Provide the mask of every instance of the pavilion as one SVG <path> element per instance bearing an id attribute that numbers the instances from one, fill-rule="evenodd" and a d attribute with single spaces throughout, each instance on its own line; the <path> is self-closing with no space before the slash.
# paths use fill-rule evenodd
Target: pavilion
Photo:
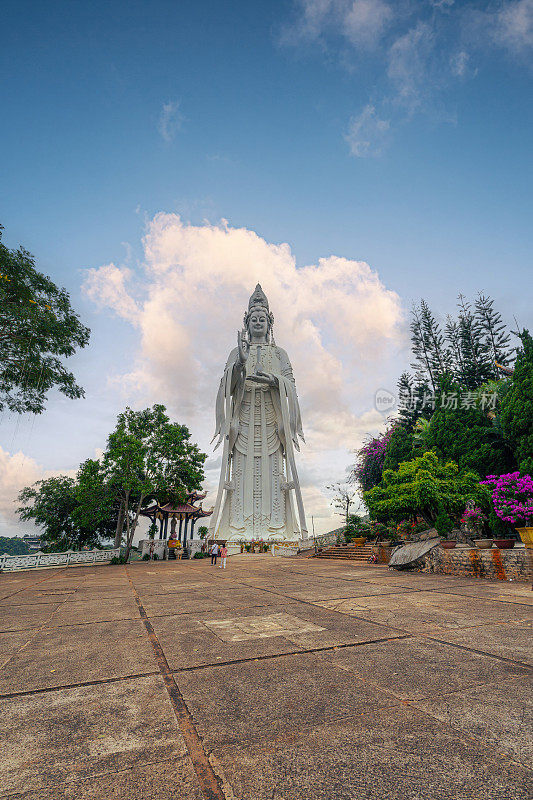
<path id="1" fill-rule="evenodd" d="M 167 503 L 163 505 L 156 503 L 140 511 L 140 514 L 150 519 L 152 523 L 159 521 L 159 539 L 166 540 L 168 536 L 168 524 L 170 518 L 170 532 L 171 536 L 176 533 L 177 524 L 179 519 L 178 538 L 184 548 L 188 540 L 192 539 L 194 535 L 194 527 L 197 520 L 212 515 L 212 510 L 206 511 L 202 508 L 201 501 L 205 498 L 207 493 L 200 494 L 194 491 L 186 496 L 185 502 L 174 505 Z M 194 504 L 201 502 L 199 506 Z"/>

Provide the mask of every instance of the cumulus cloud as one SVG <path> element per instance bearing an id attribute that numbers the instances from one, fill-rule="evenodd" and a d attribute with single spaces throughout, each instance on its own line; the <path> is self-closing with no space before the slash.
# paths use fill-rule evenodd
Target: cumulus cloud
<path id="1" fill-rule="evenodd" d="M 373 392 L 390 375 L 397 375 L 395 360 L 406 341 L 400 297 L 385 287 L 377 274 L 367 263 L 334 256 L 320 259 L 317 264 L 298 267 L 288 244 L 269 243 L 250 229 L 230 227 L 228 223 L 196 225 L 184 223 L 177 214 L 159 214 L 151 221 L 144 239 L 145 261 L 142 302 L 138 304 L 134 323 L 139 329 L 139 359 L 121 379 L 124 390 L 140 402 L 164 402 L 176 417 L 189 425 L 202 446 L 207 448 L 214 426 L 214 403 L 220 377 L 230 350 L 234 347 L 250 294 L 258 281 L 263 286 L 275 317 L 275 340 L 290 353 L 301 401 L 307 445 L 302 454 L 302 464 L 318 464 L 324 485 L 342 475 L 351 452 L 369 431 L 375 431 L 383 423 L 380 415 L 372 410 Z M 106 265 L 91 272 L 85 288 L 93 300 L 128 318 L 123 310 L 136 300 L 127 294 L 126 281 L 117 281 L 116 266 Z M 217 468 L 209 463 L 208 479 L 215 484 Z"/>
<path id="2" fill-rule="evenodd" d="M 45 476 L 45 471 L 42 466 L 32 459 L 26 456 L 21 451 L 11 454 L 0 446 L 0 536 L 24 535 L 24 533 L 35 533 L 35 527 L 30 523 L 20 523 L 16 510 L 17 506 L 16 499 L 20 491 Z"/>
<path id="3" fill-rule="evenodd" d="M 163 139 L 167 142 L 171 142 L 182 125 L 184 118 L 180 110 L 180 101 L 170 101 L 163 104 L 158 122 L 158 130 Z"/>

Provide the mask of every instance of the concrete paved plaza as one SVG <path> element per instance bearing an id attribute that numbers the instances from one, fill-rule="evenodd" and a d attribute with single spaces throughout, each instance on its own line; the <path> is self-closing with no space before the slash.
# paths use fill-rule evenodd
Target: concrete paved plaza
<path id="1" fill-rule="evenodd" d="M 0 732 L 1 750 L 0 797 L 33 800 L 168 800 L 203 798 L 245 800 L 347 799 L 455 800 L 531 798 L 533 755 L 531 721 L 532 593 L 529 585 L 393 572 L 382 566 L 299 558 L 277 560 L 268 555 L 230 557 L 226 572 L 206 561 L 136 563 L 129 566 L 80 567 L 0 575 Z"/>

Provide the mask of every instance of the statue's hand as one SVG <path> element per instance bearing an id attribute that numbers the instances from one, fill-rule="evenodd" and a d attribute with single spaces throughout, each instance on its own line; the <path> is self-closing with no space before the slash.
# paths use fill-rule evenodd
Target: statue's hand
<path id="1" fill-rule="evenodd" d="M 258 370 L 254 377 L 260 382 L 268 385 L 271 387 L 277 387 L 278 383 L 278 378 L 271 373 L 268 373 Z"/>
<path id="2" fill-rule="evenodd" d="M 249 355 L 250 346 L 245 337 L 245 329 L 237 333 L 238 350 L 239 354 L 239 360 L 241 365 L 245 365 Z"/>

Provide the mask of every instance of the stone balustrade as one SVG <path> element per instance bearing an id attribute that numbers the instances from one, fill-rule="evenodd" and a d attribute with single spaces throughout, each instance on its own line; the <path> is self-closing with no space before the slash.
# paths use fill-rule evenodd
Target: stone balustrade
<path id="1" fill-rule="evenodd" d="M 77 551 L 70 551 L 58 553 L 46 553 L 38 552 L 26 555 L 11 555 L 5 554 L 0 557 L 0 571 L 4 572 L 47 567 L 65 567 L 83 564 L 108 563 L 112 558 L 120 556 L 120 548 L 107 550 Z"/>

